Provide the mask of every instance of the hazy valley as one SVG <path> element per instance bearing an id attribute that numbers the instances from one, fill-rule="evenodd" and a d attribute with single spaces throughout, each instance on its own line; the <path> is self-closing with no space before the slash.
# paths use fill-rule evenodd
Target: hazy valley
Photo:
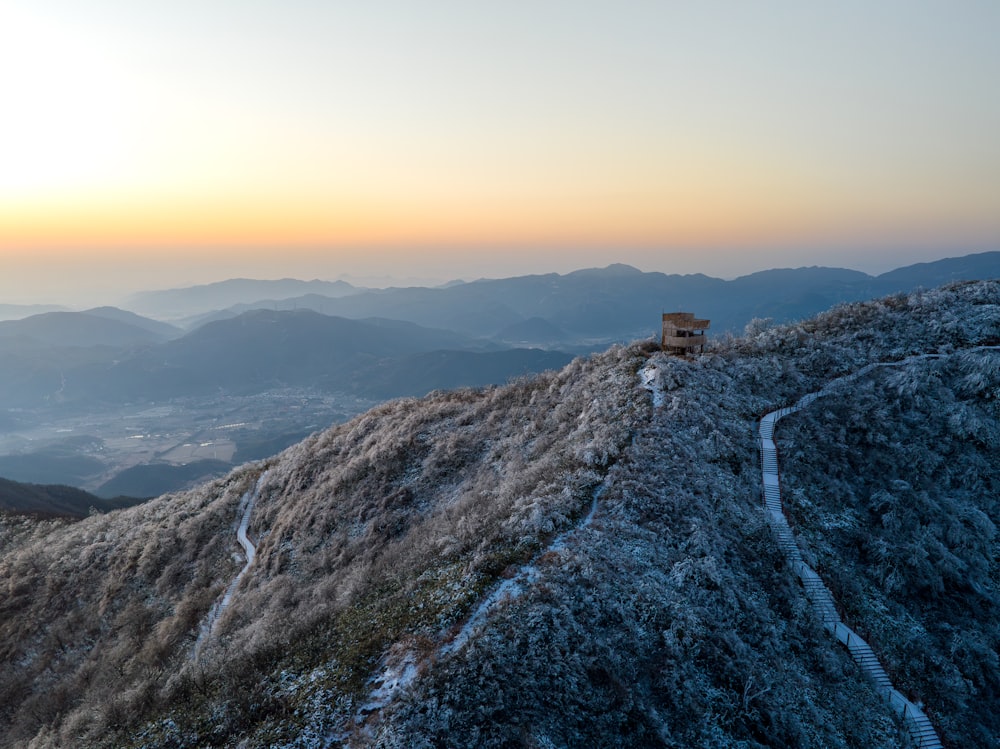
<path id="1" fill-rule="evenodd" d="M 712 335 L 738 334 L 755 317 L 779 322 L 800 319 L 835 304 L 963 279 L 1000 276 L 1000 253 L 984 253 L 903 268 L 875 277 L 846 269 L 814 268 L 766 271 L 728 281 L 707 277 L 644 273 L 623 265 L 577 272 L 449 284 L 439 288 L 363 289 L 344 282 L 233 280 L 191 288 L 138 293 L 121 303 L 131 311 L 106 306 L 81 312 L 4 305 L 0 334 L 0 477 L 23 482 L 73 485 L 109 498 L 120 494 L 145 497 L 192 486 L 244 462 L 269 456 L 316 430 L 339 423 L 388 398 L 423 395 L 434 390 L 506 383 L 510 378 L 564 366 L 573 356 L 656 335 L 658 309 L 691 308 L 712 319 Z"/>

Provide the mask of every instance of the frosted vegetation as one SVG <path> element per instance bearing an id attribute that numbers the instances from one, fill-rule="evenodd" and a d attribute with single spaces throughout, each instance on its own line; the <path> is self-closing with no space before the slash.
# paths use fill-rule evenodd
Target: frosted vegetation
<path id="1" fill-rule="evenodd" d="M 916 362 L 898 370 L 872 372 L 848 391 L 825 399 L 806 412 L 790 417 L 781 431 L 789 509 L 804 540 L 848 616 L 877 641 L 885 643 L 883 654 L 888 666 L 910 693 L 919 695 L 936 708 L 946 742 L 964 746 L 991 746 L 1000 734 L 1000 713 L 983 705 L 1000 706 L 1000 591 L 997 560 L 997 525 L 1000 521 L 1000 480 L 996 467 L 1000 453 L 1000 351 L 961 352 Z M 825 435 L 821 441 L 809 440 L 811 434 Z"/>
<path id="2" fill-rule="evenodd" d="M 985 282 L 840 307 L 799 325 L 774 327 L 760 321 L 692 361 L 665 357 L 645 342 L 575 361 L 562 370 L 496 388 L 435 393 L 423 399 L 394 401 L 202 488 L 74 523 L 0 519 L 0 745 L 42 747 L 322 746 L 457 747 L 553 746 L 894 747 L 906 744 L 899 722 L 845 652 L 835 650 L 777 549 L 762 510 L 754 428 L 759 416 L 866 364 L 932 350 L 948 357 L 871 375 L 781 424 L 783 483 L 796 531 L 852 623 L 878 652 L 898 687 L 918 693 L 948 744 L 967 747 L 996 746 L 1000 617 L 997 558 L 1000 355 L 964 352 L 971 345 L 1000 341 L 1000 284 Z M 240 500 L 266 469 L 248 529 L 257 553 L 197 660 L 191 653 L 206 616 L 246 561 L 235 541 Z M 449 647 L 474 611 L 507 579 L 518 580 L 518 595 L 499 598 L 459 647 Z M 600 485 L 599 506 L 591 522 L 583 524 Z"/>

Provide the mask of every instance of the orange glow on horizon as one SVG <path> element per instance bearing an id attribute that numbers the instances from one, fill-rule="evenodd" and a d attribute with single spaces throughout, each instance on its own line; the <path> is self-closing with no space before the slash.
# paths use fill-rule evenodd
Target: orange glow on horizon
<path id="1" fill-rule="evenodd" d="M 39 205 L 0 210 L 0 254 L 34 251 L 55 251 L 69 247 L 122 251 L 139 249 L 230 248 L 234 252 L 255 248 L 394 247 L 568 247 L 623 246 L 721 247 L 805 244 L 829 241 L 851 234 L 857 240 L 895 235 L 917 237 L 929 232 L 946 236 L 950 229 L 976 229 L 983 235 L 998 231 L 996 225 L 975 227 L 966 220 L 960 228 L 938 218 L 885 215 L 885 211 L 855 211 L 848 217 L 801 199 L 796 212 L 787 211 L 790 202 L 759 195 L 757 199 L 731 199 L 728 205 L 699 196 L 678 196 L 661 200 L 579 200 L 570 198 L 532 205 L 513 200 L 485 206 L 470 200 L 367 202 L 360 200 L 301 201 L 276 203 L 262 199 L 140 205 L 106 202 L 65 206 Z"/>
<path id="2" fill-rule="evenodd" d="M 917 245 L 995 247 L 1000 239 L 1000 99 L 985 95 L 1000 73 L 994 34 L 1000 12 L 996 3 L 922 14 L 895 0 L 896 11 L 873 14 L 850 5 L 830 4 L 793 14 L 726 3 L 727 24 L 701 4 L 649 3 L 623 10 L 612 5 L 569 16 L 555 5 L 471 4 L 460 13 L 417 13 L 407 4 L 252 4 L 239 10 L 239 33 L 218 34 L 233 21 L 229 4 L 118 3 L 100 0 L 84 4 L 11 1 L 0 6 L 0 87 L 6 99 L 0 126 L 0 264 L 1 272 L 40 256 L 85 258 L 239 260 L 243 258 L 349 256 L 369 265 L 395 262 L 406 247 L 414 265 L 421 265 L 421 247 L 444 263 L 470 249 L 501 261 L 518 252 L 542 263 L 547 249 L 606 248 L 590 255 L 616 262 L 620 247 L 679 248 L 696 265 L 757 248 L 794 247 L 802 263 L 815 262 L 814 249 Z"/>

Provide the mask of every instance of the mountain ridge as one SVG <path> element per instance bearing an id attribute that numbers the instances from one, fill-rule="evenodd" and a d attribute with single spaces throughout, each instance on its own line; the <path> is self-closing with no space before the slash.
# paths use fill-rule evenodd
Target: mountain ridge
<path id="1" fill-rule="evenodd" d="M 56 311 L 43 313 L 18 320 L 0 321 L 0 346 L 12 340 L 21 345 L 78 348 L 100 346 L 114 346 L 118 347 L 157 342 L 168 337 L 169 327 L 152 320 L 145 320 L 134 314 L 119 310 L 109 314 L 110 307 L 85 312 Z"/>
<path id="2" fill-rule="evenodd" d="M 835 651 L 775 547 L 761 505 L 753 427 L 761 414 L 866 365 L 931 350 L 944 354 L 943 370 L 925 374 L 909 365 L 888 385 L 912 399 L 953 398 L 962 419 L 934 422 L 977 468 L 953 475 L 956 490 L 996 526 L 998 508 L 970 482 L 992 474 L 976 435 L 999 433 L 996 402 L 988 396 L 1000 383 L 997 362 L 961 349 L 1000 337 L 1000 282 L 981 282 L 845 305 L 796 325 L 755 325 L 745 338 L 716 342 L 704 356 L 670 359 L 645 342 L 575 360 L 560 371 L 481 391 L 457 391 L 392 402 L 203 487 L 71 526 L 1 524 L 0 571 L 9 593 L 0 597 L 0 727 L 5 741 L 56 747 L 71 737 L 86 746 L 435 746 L 586 745 L 898 747 L 902 728 L 847 655 Z M 999 621 L 984 601 L 1000 601 L 988 523 L 979 520 L 952 537 L 943 525 L 935 543 L 977 570 L 978 594 L 958 588 L 938 600 L 935 620 L 919 619 L 920 650 L 883 620 L 885 607 L 904 606 L 895 622 L 914 627 L 902 612 L 922 601 L 899 587 L 891 600 L 875 585 L 846 590 L 850 611 L 883 639 L 871 638 L 904 689 L 921 695 L 949 744 L 986 747 L 1000 732 L 989 707 L 1000 687 L 980 656 L 950 657 L 946 632 L 961 625 L 964 646 L 983 654 Z M 258 550 L 201 662 L 189 658 L 193 632 L 241 566 L 232 557 L 239 502 L 266 470 L 248 530 Z M 845 423 L 825 428 L 824 469 L 837 457 L 865 455 L 857 440 L 877 423 L 892 431 L 898 417 L 862 402 Z M 818 514 L 800 485 L 798 526 L 822 561 L 829 558 L 817 539 L 843 526 L 850 545 L 875 522 L 859 504 L 857 521 Z M 509 578 L 525 582 L 472 628 L 466 645 L 444 649 L 478 605 Z M 371 701 L 385 674 L 410 663 L 414 675 L 386 701 Z M 886 439 L 883 459 L 916 477 L 943 462 L 896 455 Z M 887 569 L 902 563 L 922 523 L 909 521 L 898 547 L 888 547 Z M 79 613 L 63 612 L 59 589 L 78 591 Z M 638 373 L 646 367 L 663 400 L 653 404 Z M 963 614 L 967 595 L 978 595 L 979 622 Z M 592 523 L 583 526 L 597 486 L 603 486 Z M 964 697 L 963 677 L 975 684 L 980 700 Z M 860 472 L 845 466 L 829 477 L 841 481 Z M 552 542 L 571 527 L 580 529 L 563 545 Z M 900 495 L 911 513 L 923 506 Z"/>
<path id="3" fill-rule="evenodd" d="M 95 338 L 106 348 L 84 348 L 78 331 L 65 331 L 60 320 L 42 320 L 55 323 L 57 347 L 32 353 L 42 345 L 38 338 L 9 338 L 6 343 L 10 354 L 0 371 L 3 392 L 0 405 L 23 408 L 57 400 L 61 403 L 117 403 L 138 400 L 162 401 L 174 397 L 203 394 L 226 390 L 245 394 L 290 385 L 366 394 L 368 377 L 389 381 L 384 370 L 399 359 L 433 351 L 464 351 L 473 357 L 512 348 L 490 341 L 476 340 L 450 330 L 426 328 L 410 322 L 377 318 L 356 320 L 325 315 L 306 309 L 279 311 L 255 309 L 230 319 L 214 321 L 186 334 L 160 341 L 154 334 L 123 322 L 83 313 L 57 313 L 98 326 Z M 508 352 L 509 372 L 495 366 L 502 357 L 485 357 L 482 369 L 505 381 L 509 376 L 522 374 L 531 361 L 546 359 L 537 352 L 523 351 L 520 355 Z M 488 384 L 479 377 L 464 383 L 449 380 L 452 385 Z M 33 320 L 11 323 L 19 333 L 26 330 L 21 323 L 38 324 Z M 413 394 L 411 388 L 390 395 Z M 74 338 L 81 346 L 64 345 Z"/>
<path id="4" fill-rule="evenodd" d="M 773 318 L 778 322 L 789 322 L 816 314 L 832 305 L 938 285 L 953 281 L 1000 277 L 1000 252 L 986 252 L 903 267 L 875 276 L 849 269 L 814 267 L 769 269 L 727 280 L 700 274 L 683 275 L 641 271 L 623 264 L 574 271 L 566 274 L 549 273 L 498 279 L 482 279 L 447 288 L 396 288 L 368 290 L 335 299 L 315 296 L 262 301 L 244 300 L 239 310 L 254 306 L 312 307 L 323 312 L 355 319 L 376 316 L 407 320 L 427 326 L 452 328 L 467 335 L 488 338 L 528 319 L 539 316 L 568 334 L 560 343 L 566 347 L 587 338 L 607 343 L 640 338 L 650 329 L 649 310 L 695 309 L 713 322 L 712 333 L 740 333 L 752 317 Z"/>
<path id="5" fill-rule="evenodd" d="M 177 314 L 178 307 L 196 305 L 204 312 L 248 301 L 248 297 L 259 299 L 275 293 L 288 297 L 308 293 L 323 291 L 325 296 L 334 297 L 356 293 L 359 289 L 344 281 L 323 281 L 316 279 L 309 281 L 288 278 L 277 280 L 264 280 L 237 278 L 212 283 L 174 289 L 141 292 L 131 295 L 124 303 L 142 314 L 153 316 L 163 316 L 168 319 L 186 316 Z"/>

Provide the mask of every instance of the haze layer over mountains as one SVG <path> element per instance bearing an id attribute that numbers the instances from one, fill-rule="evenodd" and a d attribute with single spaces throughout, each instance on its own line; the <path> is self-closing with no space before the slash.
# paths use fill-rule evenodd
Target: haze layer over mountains
<path id="1" fill-rule="evenodd" d="M 315 430 L 343 420 L 387 398 L 423 395 L 434 390 L 505 383 L 510 378 L 564 366 L 574 355 L 602 349 L 613 343 L 656 337 L 660 312 L 688 308 L 712 320 L 711 334 L 739 333 L 751 319 L 795 320 L 838 303 L 957 280 L 1000 276 L 1000 253 L 987 253 L 910 266 L 875 277 L 845 269 L 809 268 L 764 271 L 727 282 L 701 275 L 684 276 L 642 272 L 622 264 L 576 272 L 450 284 L 440 288 L 361 289 L 344 282 L 233 280 L 191 288 L 137 293 L 127 301 L 130 311 L 106 306 L 79 312 L 53 310 L 0 322 L 0 477 L 39 484 L 69 484 L 110 498 L 121 494 L 144 497 L 193 485 L 243 462 L 268 456 Z M 1 311 L 15 316 L 19 309 L 8 305 Z"/>
<path id="2" fill-rule="evenodd" d="M 808 268 L 767 270 L 728 281 L 699 274 L 681 275 L 642 272 L 627 265 L 612 265 L 602 269 L 588 269 L 562 275 L 550 274 L 454 283 L 438 288 L 360 289 L 344 283 L 236 280 L 187 289 L 138 293 L 122 306 L 141 314 L 188 325 L 257 308 L 286 309 L 310 308 L 326 314 L 358 319 L 373 317 L 404 320 L 428 327 L 449 329 L 475 337 L 498 339 L 507 343 L 558 344 L 568 348 L 587 342 L 644 338 L 656 327 L 655 311 L 666 305 L 673 309 L 696 308 L 713 321 L 713 330 L 741 333 L 747 321 L 756 317 L 785 321 L 804 318 L 840 302 L 867 299 L 920 287 L 931 288 L 950 281 L 996 277 L 1000 270 L 1000 252 L 990 252 L 908 266 L 876 276 L 840 268 Z M 520 339 L 506 334 L 508 327 L 537 320 L 547 325 L 544 335 Z"/>

